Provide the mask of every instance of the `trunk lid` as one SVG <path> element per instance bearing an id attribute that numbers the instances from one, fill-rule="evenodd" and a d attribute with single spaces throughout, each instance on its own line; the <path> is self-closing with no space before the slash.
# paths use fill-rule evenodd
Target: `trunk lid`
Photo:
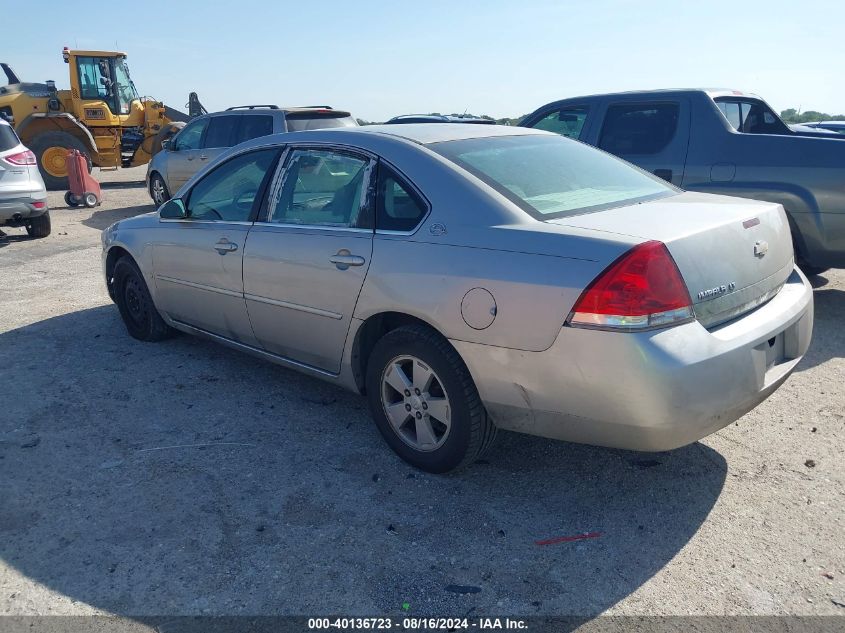
<path id="1" fill-rule="evenodd" d="M 718 325 L 753 309 L 773 297 L 781 288 L 793 269 L 793 250 L 790 231 L 782 205 L 700 193 L 684 193 L 676 196 L 639 204 L 548 221 L 558 225 L 592 229 L 628 235 L 648 240 L 660 240 L 665 244 L 675 261 L 688 288 L 697 319 L 706 327 Z"/>

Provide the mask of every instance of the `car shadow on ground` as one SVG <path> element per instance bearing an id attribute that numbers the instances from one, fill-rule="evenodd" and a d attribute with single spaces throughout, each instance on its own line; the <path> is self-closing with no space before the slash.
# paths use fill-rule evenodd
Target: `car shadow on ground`
<path id="1" fill-rule="evenodd" d="M 728 466 L 720 454 L 700 443 L 659 455 L 587 447 L 503 432 L 490 455 L 461 473 L 439 477 L 417 471 L 396 458 L 379 436 L 360 396 L 194 337 L 179 336 L 156 345 L 129 339 L 112 304 L 71 313 L 0 334 L 0 374 L 6 384 L 27 385 L 18 397 L 4 399 L 0 428 L 0 478 L 4 487 L 0 510 L 0 557 L 21 575 L 67 597 L 121 615 L 341 613 L 345 615 L 548 614 L 595 616 L 632 593 L 679 553 L 707 518 L 723 487 Z M 6 601 L 6 613 L 17 609 L 13 596 Z"/>
<path id="2" fill-rule="evenodd" d="M 155 211 L 155 206 L 152 203 L 128 207 L 124 207 L 117 209 L 107 209 L 95 211 L 91 216 L 82 220 L 81 223 L 88 227 L 103 230 L 115 222 L 120 220 Z"/>
<path id="3" fill-rule="evenodd" d="M 815 277 L 811 278 L 814 288 L 814 321 L 813 336 L 810 348 L 795 371 L 802 371 L 817 366 L 833 358 L 845 357 L 845 328 L 843 328 L 843 316 L 845 316 L 845 292 L 829 286 L 826 279 Z"/>

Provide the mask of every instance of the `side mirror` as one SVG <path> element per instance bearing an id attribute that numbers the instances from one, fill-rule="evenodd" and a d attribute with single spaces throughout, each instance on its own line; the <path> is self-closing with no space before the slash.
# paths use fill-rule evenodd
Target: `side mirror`
<path id="1" fill-rule="evenodd" d="M 187 218 L 187 211 L 181 199 L 171 199 L 162 205 L 159 210 L 159 215 L 161 219 L 183 219 Z"/>
<path id="2" fill-rule="evenodd" d="M 172 148 L 170 147 L 171 143 L 171 139 L 164 139 L 161 144 L 161 148 L 164 150 L 173 151 L 176 147 Z"/>

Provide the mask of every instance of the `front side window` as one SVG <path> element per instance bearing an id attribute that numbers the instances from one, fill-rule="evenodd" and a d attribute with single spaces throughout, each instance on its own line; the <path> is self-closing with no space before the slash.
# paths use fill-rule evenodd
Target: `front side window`
<path id="1" fill-rule="evenodd" d="M 129 114 L 132 101 L 140 98 L 134 85 L 130 77 L 128 66 L 123 58 L 118 58 L 114 60 L 114 69 L 115 85 L 121 114 Z"/>
<path id="2" fill-rule="evenodd" d="M 651 155 L 660 153 L 673 140 L 678 124 L 680 108 L 678 103 L 652 103 L 648 104 L 620 104 L 608 106 L 598 146 L 611 153 L 618 155 Z"/>
<path id="3" fill-rule="evenodd" d="M 788 134 L 789 130 L 776 114 L 764 103 L 756 100 L 729 97 L 715 99 L 716 104 L 734 129 L 742 133 L 759 134 Z"/>
<path id="4" fill-rule="evenodd" d="M 365 187 L 370 161 L 360 157 L 330 150 L 296 149 L 290 152 L 276 202 L 271 211 L 270 222 L 335 227 L 357 227 L 362 217 L 362 209 L 366 201 Z"/>
<path id="5" fill-rule="evenodd" d="M 572 106 L 556 110 L 530 126 L 534 128 L 556 133 L 566 137 L 578 139 L 583 129 L 586 122 L 589 108 L 585 106 Z"/>
<path id="6" fill-rule="evenodd" d="M 434 143 L 427 146 L 476 176 L 537 219 L 564 217 L 676 195 L 678 190 L 658 179 L 616 158 L 586 145 L 556 136 L 538 135 L 500 136 Z"/>
<path id="7" fill-rule="evenodd" d="M 178 133 L 174 140 L 175 149 L 181 151 L 194 150 L 199 149 L 203 133 L 208 123 L 209 119 L 202 119 L 190 123 Z"/>
<path id="8" fill-rule="evenodd" d="M 265 178 L 275 162 L 278 150 L 274 149 L 266 149 L 239 155 L 218 166 L 195 185 L 189 195 L 186 207 L 189 219 L 209 221 L 244 222 L 252 221 L 254 207 Z"/>
<path id="9" fill-rule="evenodd" d="M 230 147 L 236 143 L 233 142 L 239 117 L 231 115 L 210 117 L 208 124 L 208 129 L 203 144 L 203 148 L 225 148 Z"/>
<path id="10" fill-rule="evenodd" d="M 376 200 L 376 228 L 380 230 L 400 231 L 405 232 L 413 230 L 419 223 L 427 211 L 426 206 L 407 184 L 388 168 L 382 164 L 379 168 L 378 186 Z"/>
<path id="11" fill-rule="evenodd" d="M 240 116 L 239 128 L 237 133 L 237 137 L 233 143 L 236 144 L 259 137 L 269 135 L 273 133 L 273 117 L 265 115 L 254 115 L 253 114 Z"/>

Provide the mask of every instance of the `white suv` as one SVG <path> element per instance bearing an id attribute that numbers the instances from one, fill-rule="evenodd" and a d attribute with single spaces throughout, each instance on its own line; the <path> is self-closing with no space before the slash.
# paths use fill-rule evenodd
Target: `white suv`
<path id="1" fill-rule="evenodd" d="M 25 227 L 29 235 L 36 238 L 45 237 L 50 234 L 51 226 L 45 185 L 37 167 L 35 155 L 23 145 L 14 130 L 4 119 L 0 118 L 0 226 Z"/>

